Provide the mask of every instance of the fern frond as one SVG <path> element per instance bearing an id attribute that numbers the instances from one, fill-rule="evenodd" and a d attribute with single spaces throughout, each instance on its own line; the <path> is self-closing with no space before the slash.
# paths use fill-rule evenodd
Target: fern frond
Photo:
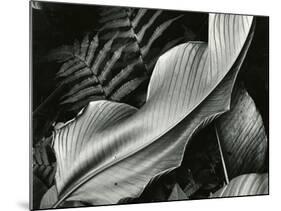
<path id="1" fill-rule="evenodd" d="M 103 17 L 99 19 L 99 23 L 103 24 L 104 23 L 114 20 L 116 20 L 124 18 L 128 15 L 122 11 L 124 10 L 122 10 L 118 12 L 114 12 L 108 15 L 103 15 Z"/>
<path id="2" fill-rule="evenodd" d="M 88 97 L 86 96 L 97 95 L 102 95 L 103 93 L 103 91 L 101 87 L 99 86 L 91 86 L 93 87 L 88 87 L 84 89 L 79 91 L 66 99 L 64 101 L 60 102 L 61 106 L 63 104 L 74 103 L 81 100 L 82 99 Z"/>
<path id="3" fill-rule="evenodd" d="M 121 7 L 107 7 L 102 9 L 101 9 L 100 13 L 101 17 L 111 16 L 116 13 L 124 12 L 125 9 Z"/>
<path id="4" fill-rule="evenodd" d="M 159 26 L 156 29 L 152 35 L 148 42 L 145 46 L 141 48 L 142 55 L 147 55 L 147 53 L 156 39 L 158 39 L 162 34 L 173 22 L 182 17 L 182 15 L 177 17 L 176 17 L 167 21 L 163 23 Z"/>
<path id="5" fill-rule="evenodd" d="M 87 76 L 91 76 L 92 75 L 92 71 L 87 67 L 85 67 L 82 69 L 77 70 L 74 74 L 70 75 L 70 74 L 66 75 L 71 77 L 67 77 L 62 80 L 59 84 L 59 86 L 65 85 L 69 85 L 74 82 L 77 81 L 78 81 L 82 78 Z"/>
<path id="6" fill-rule="evenodd" d="M 125 39 L 135 38 L 135 35 L 133 31 L 132 30 L 132 29 L 127 30 L 129 31 L 120 31 L 117 36 L 116 38 L 127 38 Z M 103 36 L 99 39 L 103 40 L 106 40 L 111 39 L 116 32 L 114 31 L 110 31 L 102 35 Z"/>
<path id="7" fill-rule="evenodd" d="M 132 21 L 132 24 L 133 28 L 136 28 L 140 21 L 143 16 L 144 18 L 144 16 L 147 12 L 149 10 L 145 9 L 139 9 L 138 12 L 135 17 Z"/>
<path id="8" fill-rule="evenodd" d="M 114 41 L 118 35 L 118 33 L 114 33 L 116 34 L 101 47 L 98 46 L 98 41 L 99 39 L 97 35 L 90 41 L 88 35 L 85 36 L 81 42 L 75 40 L 75 57 L 63 64 L 57 74 L 59 81 L 58 87 L 65 86 L 70 88 L 60 97 L 59 104 L 64 106 L 67 111 L 81 110 L 81 106 L 85 106 L 90 100 L 105 99 L 111 99 L 110 97 L 113 91 L 120 87 L 127 81 L 129 76 L 133 80 L 142 76 L 136 76 L 132 75 L 136 65 L 143 63 L 140 57 L 130 62 L 128 66 L 117 73 L 111 71 L 116 67 L 118 67 L 118 61 L 122 56 L 124 49 L 128 50 L 127 45 L 121 45 L 115 51 L 112 46 Z M 97 55 L 94 54 L 99 49 Z M 131 89 L 131 86 L 124 86 L 127 87 Z M 121 93 L 126 94 L 123 90 Z M 107 62 L 104 60 L 109 58 Z M 126 93 L 130 93 L 133 91 L 129 91 Z"/>
<path id="9" fill-rule="evenodd" d="M 100 16 L 99 23 L 103 25 L 102 30 L 91 39 L 87 33 L 82 40 L 75 40 L 72 46 L 64 46 L 58 51 L 53 53 L 53 58 L 56 57 L 58 62 L 64 62 L 56 75 L 58 81 L 56 90 L 60 90 L 59 95 L 62 95 L 56 98 L 63 105 L 62 112 L 62 116 L 64 111 L 70 111 L 80 110 L 81 106 L 85 106 L 89 100 L 104 99 L 115 100 L 120 101 L 135 90 L 143 79 L 147 80 L 156 61 L 161 53 L 155 54 L 155 50 L 151 55 L 147 56 L 156 40 L 163 35 L 165 30 L 175 21 L 180 17 L 173 18 L 164 22 L 160 16 L 164 16 L 165 11 L 159 11 L 144 9 L 128 9 L 112 7 L 108 7 L 100 11 Z M 159 51 L 169 49 L 179 41 L 176 39 L 170 42 L 166 48 L 163 46 Z M 136 87 L 129 85 L 136 81 Z M 106 44 L 100 45 L 100 40 Z M 98 92 L 95 87 L 100 87 Z M 162 23 L 160 27 L 158 21 Z M 152 35 L 146 36 L 152 32 Z M 118 42 L 114 42 L 118 38 Z M 145 94 L 143 101 L 145 101 Z"/>
<path id="10" fill-rule="evenodd" d="M 138 58 L 127 66 L 118 73 L 109 83 L 105 88 L 105 91 L 106 95 L 110 96 L 113 90 L 125 81 L 130 74 L 134 71 L 136 66 L 141 63 L 142 60 L 139 58 Z"/>
<path id="11" fill-rule="evenodd" d="M 138 52 L 142 58 L 144 67 L 146 68 L 146 73 L 150 74 L 151 70 L 150 68 L 153 66 L 154 62 L 152 63 L 148 60 L 144 59 L 147 55 L 151 47 L 154 43 L 172 23 L 179 19 L 181 16 L 169 19 L 170 20 L 165 21 L 159 26 L 155 23 L 158 19 L 165 11 L 157 10 L 152 13 L 148 13 L 149 10 L 145 9 L 138 9 L 136 15 L 132 17 L 125 11 L 123 11 L 124 15 L 122 15 L 123 18 L 118 20 L 118 26 L 127 26 L 125 27 L 118 27 L 119 33 L 118 38 L 122 38 L 128 41 L 123 41 L 123 45 L 128 44 L 124 51 L 128 53 L 131 52 Z M 115 22 L 114 20 L 109 20 L 108 18 L 108 22 L 103 23 L 110 27 L 105 27 L 108 29 L 101 35 L 101 39 L 107 40 L 111 38 L 113 34 L 114 30 L 117 30 L 113 26 Z M 145 35 L 149 31 L 154 30 L 152 35 L 147 39 Z M 122 11 L 118 10 L 118 13 L 122 13 Z M 157 53 L 157 57 L 161 56 Z M 123 21 L 125 23 L 120 23 Z M 130 25 L 127 23 L 130 22 Z M 127 27 L 128 25 L 131 27 Z"/>
<path id="12" fill-rule="evenodd" d="M 60 47 L 53 50 L 49 52 L 47 56 L 43 57 L 42 61 L 50 62 L 55 61 L 60 63 L 65 62 L 70 59 L 74 57 L 74 50 L 72 45 L 64 45 Z"/>
<path id="13" fill-rule="evenodd" d="M 80 43 L 78 39 L 75 39 L 73 47 L 74 48 L 74 52 L 75 56 L 79 58 L 80 56 Z"/>
<path id="14" fill-rule="evenodd" d="M 71 96 L 72 95 L 90 86 L 92 86 L 98 84 L 98 81 L 96 77 L 90 77 L 92 78 L 87 78 L 83 80 L 83 81 L 79 83 L 74 86 L 73 87 L 71 90 L 61 97 L 61 99 L 64 99 Z"/>
<path id="15" fill-rule="evenodd" d="M 48 187 L 49 187 L 53 184 L 54 180 L 56 163 L 54 159 L 54 155 L 52 151 L 49 143 L 47 140 L 43 139 L 43 141 L 40 141 L 33 150 L 33 173 Z"/>
<path id="16" fill-rule="evenodd" d="M 61 75 L 69 68 L 73 66 L 79 62 L 79 59 L 76 57 L 72 59 L 67 61 L 68 62 L 63 63 L 63 64 L 60 68 L 56 75 L 56 77 L 60 77 L 60 75 Z"/>
<path id="17" fill-rule="evenodd" d="M 95 59 L 94 63 L 91 67 L 91 70 L 95 73 L 93 74 L 98 74 L 99 72 L 99 70 L 98 70 L 101 63 L 105 58 L 108 52 L 110 52 L 111 48 L 111 46 L 114 40 L 117 35 L 117 32 L 104 46 L 103 48 L 98 54 L 97 58 Z"/>
<path id="18" fill-rule="evenodd" d="M 165 46 L 164 46 L 159 54 L 161 55 L 163 54 L 174 46 L 178 45 L 180 42 L 184 40 L 184 37 L 179 37 L 179 38 L 172 40 L 165 44 Z M 157 61 L 159 57 L 157 56 L 156 56 L 152 58 L 148 64 L 147 67 L 149 70 L 153 69 L 153 68 Z"/>
<path id="19" fill-rule="evenodd" d="M 138 43 L 134 42 L 130 44 L 129 44 L 127 48 L 126 49 L 125 48 L 126 52 L 130 53 L 128 52 L 139 52 L 140 49 Z"/>
<path id="20" fill-rule="evenodd" d="M 85 62 L 88 66 L 91 66 L 91 64 L 93 60 L 95 52 L 99 44 L 98 35 L 94 36 L 93 40 L 92 40 L 88 49 L 88 51 Z"/>
<path id="21" fill-rule="evenodd" d="M 153 14 L 153 15 L 146 24 L 142 26 L 141 30 L 138 32 L 136 37 L 139 43 L 141 43 L 143 39 L 144 34 L 147 32 L 148 28 L 152 26 L 152 25 L 159 16 L 161 15 L 162 11 L 163 10 L 158 10 L 157 12 Z"/>
<path id="22" fill-rule="evenodd" d="M 120 47 L 117 51 L 116 50 L 110 60 L 108 61 L 107 62 L 105 66 L 103 71 L 101 73 L 99 79 L 100 77 L 100 82 L 103 83 L 107 80 L 108 76 L 109 75 L 111 70 L 116 62 L 117 62 L 120 57 L 122 53 L 122 52 L 126 46 L 124 46 Z"/>
<path id="23" fill-rule="evenodd" d="M 124 17 L 126 18 L 120 19 L 115 20 L 115 19 L 109 22 L 108 22 L 105 24 L 104 25 L 100 30 L 102 31 L 103 30 L 109 29 L 113 30 L 117 28 L 118 29 L 122 28 L 123 27 L 128 27 L 130 26 L 130 22 L 127 18 L 127 16 Z"/>
<path id="24" fill-rule="evenodd" d="M 85 60 L 87 53 L 89 45 L 89 35 L 87 34 L 85 35 L 80 47 L 80 55 L 81 59 Z"/>
<path id="25" fill-rule="evenodd" d="M 125 96 L 127 96 L 137 88 L 138 88 L 140 84 L 146 80 L 145 76 L 140 78 L 136 78 L 132 80 L 129 81 L 123 85 L 115 92 L 113 94 L 110 98 L 113 100 L 118 101 L 122 100 Z"/>
<path id="26" fill-rule="evenodd" d="M 86 64 L 82 62 L 78 61 L 78 62 L 75 61 L 74 65 L 67 69 L 59 75 L 57 76 L 60 77 L 66 77 L 86 67 Z"/>
<path id="27" fill-rule="evenodd" d="M 144 9 L 129 9 L 110 7 L 100 11 L 100 17 L 99 22 L 101 25 L 99 32 L 91 39 L 87 33 L 82 40 L 75 40 L 71 47 L 65 47 L 61 51 L 65 53 L 64 63 L 56 74 L 58 81 L 58 87 L 63 86 L 64 88 L 62 92 L 64 92 L 60 98 L 60 104 L 65 106 L 66 111 L 75 110 L 80 110 L 89 100 L 106 99 L 120 101 L 135 90 L 141 84 L 143 80 L 147 80 L 155 63 L 163 51 L 165 51 L 177 44 L 182 38 L 177 37 L 165 45 L 161 46 L 158 55 L 155 51 L 147 56 L 152 46 L 158 38 L 162 36 L 169 26 L 182 16 L 168 19 L 166 18 L 162 21 L 165 11 L 159 11 Z"/>

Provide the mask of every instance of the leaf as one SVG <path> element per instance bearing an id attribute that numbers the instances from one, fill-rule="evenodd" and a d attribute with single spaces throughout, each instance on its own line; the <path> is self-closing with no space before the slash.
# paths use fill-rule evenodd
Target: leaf
<path id="1" fill-rule="evenodd" d="M 58 199 L 58 193 L 55 185 L 51 187 L 44 195 L 41 201 L 40 205 L 40 209 L 47 209 L 53 206 Z"/>
<path id="2" fill-rule="evenodd" d="M 244 196 L 257 195 L 268 194 L 268 174 L 246 174 L 237 177 L 231 180 L 230 183 L 211 195 L 212 198 L 219 197 L 225 197 Z"/>
<path id="3" fill-rule="evenodd" d="M 180 200 L 184 200 L 188 198 L 187 197 L 186 195 L 179 185 L 179 184 L 176 183 L 173 188 L 171 193 L 168 199 L 168 201 Z"/>
<path id="4" fill-rule="evenodd" d="M 54 148 L 57 160 L 56 185 L 59 195 L 58 201 L 54 204 L 53 209 L 65 201 L 81 201 L 95 205 L 116 203 L 124 198 L 135 198 L 139 196 L 150 181 L 178 167 L 181 163 L 186 145 L 194 133 L 201 127 L 212 121 L 215 117 L 229 109 L 230 97 L 235 78 L 247 51 L 252 37 L 252 32 L 247 40 L 252 20 L 252 16 L 238 16 L 232 25 L 227 20 L 220 23 L 219 19 L 233 19 L 234 15 L 210 14 L 209 30 L 211 34 L 208 45 L 201 42 L 192 42 L 177 46 L 161 56 L 156 65 L 149 85 L 147 102 L 142 108 L 138 110 L 126 104 L 103 101 L 91 102 L 79 116 L 54 132 Z M 235 44 L 235 48 L 230 48 L 226 56 L 225 43 L 218 43 L 221 38 Z M 220 35 L 221 28 L 231 31 L 229 37 Z M 228 63 L 216 57 L 217 53 L 227 57 Z M 246 22 L 245 31 L 234 30 L 234 26 L 240 29 Z M 219 47 L 213 48 L 215 42 Z"/>
<path id="5" fill-rule="evenodd" d="M 81 43 L 77 42 L 76 41 L 75 54 L 74 58 L 69 60 L 63 64 L 57 74 L 57 76 L 59 83 L 58 87 L 63 86 L 69 86 L 70 88 L 63 95 L 60 99 L 60 104 L 67 104 L 67 107 L 63 108 L 68 112 L 74 108 L 78 112 L 82 107 L 78 105 L 86 105 L 91 99 L 98 98 L 107 99 L 116 101 L 120 101 L 140 86 L 142 82 L 147 80 L 147 76 L 141 74 L 135 75 L 133 74 L 136 69 L 136 66 L 140 63 L 138 59 L 133 61 L 124 68 L 118 73 L 112 73 L 115 67 L 118 63 L 122 53 L 126 46 L 122 46 L 115 51 L 111 56 L 111 51 L 112 44 L 115 40 L 115 36 L 101 47 L 98 45 L 98 37 L 95 35 L 90 43 L 87 34 Z M 96 55 L 94 55 L 97 48 L 101 48 Z M 82 100 L 87 102 L 82 104 L 80 103 Z"/>
<path id="6" fill-rule="evenodd" d="M 142 55 L 145 57 L 148 53 L 148 52 L 153 44 L 163 33 L 173 22 L 182 17 L 183 16 L 178 16 L 163 23 L 159 26 L 156 29 L 153 33 L 147 44 L 143 47 L 141 49 Z"/>
<path id="7" fill-rule="evenodd" d="M 99 46 L 99 39 L 96 34 L 90 41 L 88 35 L 83 38 L 82 42 L 75 41 L 73 45 L 73 52 L 71 52 L 72 57 L 62 64 L 56 75 L 58 80 L 58 84 L 56 90 L 41 105 L 53 104 L 54 99 L 60 94 L 59 100 L 58 104 L 63 105 L 62 110 L 62 115 L 66 112 L 78 112 L 93 99 L 106 99 L 120 101 L 136 90 L 141 85 L 143 81 L 147 81 L 147 76 L 143 74 L 135 74 L 138 69 L 137 67 L 140 63 L 140 59 L 133 60 L 120 71 L 116 73 L 116 67 L 120 62 L 120 58 L 126 46 L 122 46 L 116 49 L 113 54 L 111 52 L 112 44 L 115 40 L 118 33 L 115 33 L 115 37 L 106 42 L 103 46 Z M 56 53 L 60 53 L 64 54 L 62 50 Z M 39 109 L 37 113 L 43 109 Z"/>
<path id="8" fill-rule="evenodd" d="M 267 153 L 267 149 L 268 143 L 262 119 L 260 114 L 256 107 L 254 102 L 242 85 L 236 87 L 232 97 L 231 106 L 230 111 L 221 116 L 216 122 L 216 125 L 226 163 L 226 168 L 230 179 L 242 174 L 261 172 L 263 171 Z"/>
<path id="9" fill-rule="evenodd" d="M 37 177 L 38 177 L 41 182 L 47 187 L 49 187 L 54 184 L 55 168 L 56 164 L 55 161 L 55 157 L 53 152 L 50 146 L 50 138 L 46 139 L 44 139 L 39 142 L 33 150 L 33 174 Z"/>
<path id="10" fill-rule="evenodd" d="M 64 63 L 57 75 L 58 79 L 57 87 L 61 90 L 65 84 L 62 96 L 60 100 L 51 94 L 51 98 L 46 98 L 42 105 L 46 106 L 47 104 L 60 106 L 60 114 L 57 121 L 65 121 L 65 118 L 69 119 L 68 115 L 75 116 L 82 108 L 81 106 L 87 105 L 91 99 L 105 99 L 129 103 L 133 106 L 138 107 L 142 106 L 145 102 L 146 96 L 146 85 L 156 61 L 165 49 L 175 46 L 179 42 L 178 33 L 174 33 L 176 36 L 171 39 L 168 46 L 163 45 L 160 49 L 154 48 L 153 44 L 158 40 L 166 42 L 166 33 L 170 26 L 176 22 L 179 17 L 170 17 L 169 12 L 143 9 L 137 9 L 112 7 L 100 10 L 100 17 L 98 20 L 102 27 L 90 43 L 88 34 L 81 40 L 76 40 L 73 45 L 65 45 L 51 51 L 43 60 L 48 62 L 55 61 L 59 63 Z M 103 92 L 100 96 L 93 92 L 76 101 L 77 96 L 71 97 L 76 93 L 90 87 L 90 85 L 80 87 L 80 82 L 87 79 L 94 81 L 98 80 L 99 87 L 102 87 Z M 125 93 L 125 95 L 119 95 L 116 91 L 122 89 L 122 85 L 132 80 L 137 82 L 144 81 L 140 83 L 136 83 L 137 86 L 125 86 L 132 89 L 124 90 L 118 93 Z M 114 35 L 117 41 L 112 43 L 111 47 L 105 50 L 99 42 L 114 40 Z M 133 64 L 136 60 L 141 60 L 137 65 Z M 136 92 L 139 99 L 135 100 Z M 129 70 L 128 73 L 119 70 Z M 114 78 L 115 82 L 111 83 Z M 83 99 L 83 103 L 79 102 Z"/>
<path id="11" fill-rule="evenodd" d="M 41 199 L 44 194 L 48 189 L 45 185 L 37 176 L 33 175 L 32 178 L 33 183 L 32 186 L 32 208 L 35 209 L 39 208 Z"/>
<path id="12" fill-rule="evenodd" d="M 73 46 L 65 45 L 60 47 L 59 47 L 49 52 L 48 55 L 42 58 L 42 61 L 51 62 L 51 61 L 55 61 L 61 63 L 59 62 L 64 62 L 74 57 L 74 51 Z"/>
<path id="13" fill-rule="evenodd" d="M 198 133 L 194 135 L 188 144 L 188 148 L 185 150 L 185 154 L 181 166 L 177 170 L 177 176 L 187 175 L 182 178 L 179 183 L 184 189 L 184 191 L 189 198 L 192 199 L 204 198 L 208 197 L 210 192 L 214 192 L 220 188 L 224 178 L 223 176 L 221 159 L 220 154 L 213 122 L 207 126 Z"/>

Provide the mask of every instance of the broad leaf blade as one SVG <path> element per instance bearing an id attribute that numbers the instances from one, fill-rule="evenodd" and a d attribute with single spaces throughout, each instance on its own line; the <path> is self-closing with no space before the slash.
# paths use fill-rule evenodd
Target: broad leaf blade
<path id="1" fill-rule="evenodd" d="M 216 125 L 226 163 L 227 172 L 230 178 L 230 179 L 242 174 L 244 174 L 263 171 L 266 158 L 268 141 L 262 119 L 260 114 L 256 107 L 254 102 L 242 85 L 241 85 L 235 89 L 232 99 L 230 111 L 221 116 L 216 122 Z"/>
<path id="2" fill-rule="evenodd" d="M 57 190 L 55 185 L 51 187 L 44 195 L 41 201 L 40 208 L 41 209 L 45 209 L 49 208 L 54 205 L 57 200 L 58 200 L 58 195 Z"/>
<path id="3" fill-rule="evenodd" d="M 245 174 L 247 175 L 242 175 L 237 177 L 230 181 L 230 183 L 213 194 L 212 195 L 211 197 L 225 197 L 244 196 L 255 195 L 268 194 L 268 174 Z"/>
<path id="4" fill-rule="evenodd" d="M 80 116 L 57 131 L 55 135 L 54 146 L 58 163 L 58 168 L 56 176 L 56 182 L 60 200 L 53 206 L 56 207 L 65 200 L 82 201 L 92 204 L 108 204 L 117 203 L 120 199 L 129 197 L 134 198 L 138 196 L 152 179 L 179 166 L 181 162 L 186 144 L 194 132 L 201 126 L 207 123 L 216 116 L 224 112 L 229 108 L 230 96 L 234 80 L 242 62 L 250 42 L 247 42 L 243 50 L 244 43 L 237 43 L 236 47 L 241 54 L 240 59 L 234 58 L 229 59 L 233 64 L 226 64 L 230 68 L 236 62 L 232 70 L 227 75 L 228 70 L 219 68 L 213 74 L 209 74 L 211 57 L 214 53 L 209 51 L 209 46 L 201 42 L 181 45 L 164 54 L 158 61 L 150 83 L 149 96 L 145 105 L 139 111 L 127 105 L 103 101 L 92 102 Z M 235 35 L 246 41 L 248 33 Z"/>

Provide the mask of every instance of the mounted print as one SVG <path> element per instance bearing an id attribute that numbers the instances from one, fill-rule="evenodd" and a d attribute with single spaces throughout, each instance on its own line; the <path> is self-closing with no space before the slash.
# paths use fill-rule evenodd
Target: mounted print
<path id="1" fill-rule="evenodd" d="M 269 149 L 269 17 L 237 14 L 197 12 L 82 4 L 57 3 L 30 1 L 31 23 L 31 62 L 32 108 L 31 112 L 32 132 L 30 148 L 31 156 L 31 186 L 30 199 L 31 209 L 43 209 L 157 202 L 258 195 L 269 195 Z"/>

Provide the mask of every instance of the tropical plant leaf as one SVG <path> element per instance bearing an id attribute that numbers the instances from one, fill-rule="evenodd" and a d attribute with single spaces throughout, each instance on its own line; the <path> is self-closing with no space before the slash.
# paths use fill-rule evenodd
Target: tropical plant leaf
<path id="1" fill-rule="evenodd" d="M 53 185 L 44 195 L 41 201 L 40 205 L 40 209 L 46 209 L 51 207 L 53 203 L 53 202 L 58 200 L 58 195 L 57 190 L 55 185 Z"/>
<path id="2" fill-rule="evenodd" d="M 220 14 L 210 14 L 209 31 L 210 35 L 208 44 L 200 42 L 191 42 L 177 46 L 160 57 L 153 72 L 149 86 L 146 104 L 139 110 L 125 104 L 105 101 L 99 101 L 91 102 L 78 117 L 63 126 L 54 132 L 54 148 L 57 160 L 56 185 L 59 194 L 58 201 L 53 201 L 53 207 L 58 207 L 63 201 L 82 201 L 91 204 L 115 204 L 123 198 L 137 198 L 151 180 L 178 167 L 181 163 L 186 145 L 194 133 L 201 127 L 212 121 L 215 117 L 229 109 L 231 93 L 235 78 L 247 51 L 252 37 L 252 33 L 248 36 L 251 27 L 252 17 Z M 232 43 L 229 49 L 221 40 Z M 223 55 L 227 62 L 216 55 Z M 232 32 L 222 34 L 220 30 Z"/>
<path id="3" fill-rule="evenodd" d="M 65 45 L 60 47 L 59 47 L 49 52 L 47 56 L 43 57 L 42 60 L 48 62 L 53 61 L 60 62 L 64 62 L 74 57 L 74 51 L 73 46 Z"/>
<path id="4" fill-rule="evenodd" d="M 90 43 L 88 33 L 81 41 L 77 40 L 70 46 L 65 45 L 51 51 L 43 60 L 48 62 L 53 61 L 64 63 L 58 72 L 58 85 L 55 93 L 59 92 L 63 95 L 59 101 L 59 95 L 49 95 L 53 98 L 48 98 L 41 104 L 46 106 L 47 102 L 53 100 L 49 104 L 53 105 L 55 104 L 60 106 L 60 113 L 58 116 L 59 121 L 64 121 L 75 114 L 92 100 L 102 99 L 113 100 L 119 102 L 125 102 L 137 107 L 141 107 L 145 101 L 146 87 L 153 68 L 159 56 L 180 42 L 189 41 L 182 36 L 176 37 L 171 40 L 160 49 L 152 47 L 159 38 L 166 40 L 164 34 L 170 27 L 174 23 L 182 16 L 170 17 L 169 13 L 159 10 L 120 8 L 110 7 L 100 11 L 100 16 L 99 21 L 102 27 Z M 137 95 L 133 93 L 138 93 L 138 99 L 131 97 Z M 101 45 L 105 42 L 109 41 L 109 45 Z M 116 38 L 118 41 L 112 43 Z M 89 87 L 95 87 L 91 90 Z M 190 28 L 191 35 L 193 33 Z M 123 86 L 126 82 L 127 86 Z M 125 87 L 127 90 L 121 89 Z M 98 89 L 98 93 L 94 92 Z"/>
<path id="5" fill-rule="evenodd" d="M 268 141 L 262 119 L 256 107 L 254 102 L 247 92 L 242 84 L 241 84 L 234 89 L 232 98 L 230 111 L 222 115 L 216 122 L 217 130 L 225 160 L 227 172 L 230 179 L 242 174 L 261 172 L 263 172 L 266 158 Z"/>
<path id="6" fill-rule="evenodd" d="M 168 199 L 170 201 L 179 200 L 183 200 L 187 199 L 187 197 L 185 193 L 181 188 L 179 185 L 179 184 L 176 183 L 173 188 L 171 193 Z"/>
<path id="7" fill-rule="evenodd" d="M 50 139 L 44 139 L 38 143 L 37 144 L 35 148 L 33 148 L 33 173 L 47 188 L 51 187 L 54 183 L 54 179 L 56 170 L 56 163 L 55 156 L 52 150 L 50 144 L 50 140 L 52 139 L 48 138 Z"/>
<path id="8" fill-rule="evenodd" d="M 216 197 L 227 197 L 244 196 L 255 195 L 268 194 L 268 174 L 266 173 L 264 174 L 247 174 L 239 176 L 231 180 L 230 183 L 211 195 L 211 197 L 215 198 Z"/>

